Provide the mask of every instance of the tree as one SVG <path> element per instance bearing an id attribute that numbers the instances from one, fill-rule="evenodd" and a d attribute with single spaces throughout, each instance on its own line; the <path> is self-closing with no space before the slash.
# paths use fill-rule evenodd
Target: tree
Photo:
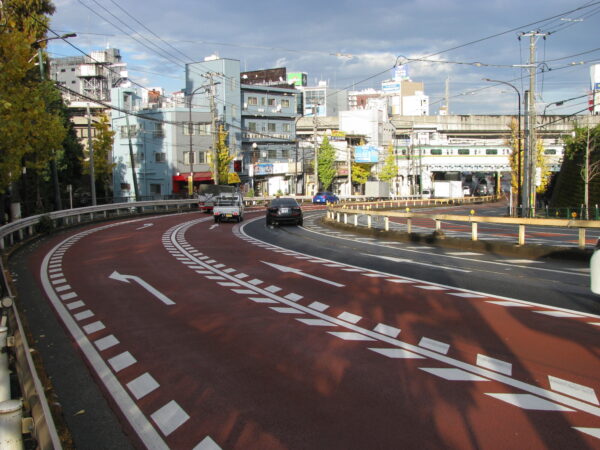
<path id="1" fill-rule="evenodd" d="M 106 114 L 103 114 L 92 124 L 95 131 L 95 136 L 92 140 L 94 163 L 94 176 L 95 182 L 99 183 L 101 187 L 100 194 L 105 197 L 108 196 L 110 189 L 113 169 L 117 166 L 110 161 L 110 153 L 112 149 L 116 132 L 110 128 L 110 120 Z M 88 157 L 83 162 L 84 174 L 89 175 L 90 169 L 89 148 L 88 151 Z"/>
<path id="2" fill-rule="evenodd" d="M 352 162 L 352 172 L 351 176 L 352 182 L 361 185 L 365 184 L 370 174 L 371 166 L 370 164 Z"/>
<path id="3" fill-rule="evenodd" d="M 318 163 L 318 176 L 324 190 L 329 190 L 334 178 L 335 178 L 337 172 L 335 166 L 336 150 L 330 143 L 326 135 L 323 140 L 319 148 Z"/>
<path id="4" fill-rule="evenodd" d="M 398 166 L 396 162 L 392 144 L 390 144 L 387 149 L 383 167 L 381 172 L 379 175 L 380 180 L 388 182 L 392 180 L 397 177 L 398 173 Z"/>
<path id="5" fill-rule="evenodd" d="M 226 144 L 226 141 L 228 133 L 220 126 L 218 134 L 218 139 L 216 151 L 217 160 L 216 163 L 216 170 L 218 174 L 218 183 L 228 183 L 229 179 L 229 171 L 230 165 L 234 158 L 234 157 L 229 154 L 229 150 Z"/>

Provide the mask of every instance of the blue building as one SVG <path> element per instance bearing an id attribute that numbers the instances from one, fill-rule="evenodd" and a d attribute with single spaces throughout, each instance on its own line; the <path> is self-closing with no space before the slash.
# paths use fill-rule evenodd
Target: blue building
<path id="1" fill-rule="evenodd" d="M 173 99 L 165 99 L 158 90 L 150 91 L 134 88 L 116 88 L 111 91 L 112 113 L 112 128 L 116 133 L 113 146 L 113 161 L 116 165 L 113 171 L 113 188 L 115 201 L 135 199 L 135 180 L 140 198 L 145 199 L 187 194 L 189 176 L 192 175 L 194 187 L 201 183 L 212 182 L 212 175 L 208 163 L 208 155 L 212 144 L 211 121 L 210 113 L 200 110 L 193 105 L 186 105 Z"/>

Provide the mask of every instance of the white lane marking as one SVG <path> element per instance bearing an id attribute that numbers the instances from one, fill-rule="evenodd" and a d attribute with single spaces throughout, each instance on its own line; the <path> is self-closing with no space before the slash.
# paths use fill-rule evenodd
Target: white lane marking
<path id="1" fill-rule="evenodd" d="M 304 314 L 303 312 L 295 308 L 289 307 L 273 307 L 269 308 L 277 312 L 285 314 Z"/>
<path id="2" fill-rule="evenodd" d="M 344 340 L 351 341 L 373 341 L 374 339 L 367 336 L 366 335 L 354 332 L 328 332 L 328 333 L 333 335 Z"/>
<path id="3" fill-rule="evenodd" d="M 495 393 L 486 393 L 486 395 L 493 397 L 497 399 L 527 410 L 556 411 L 572 412 L 574 410 L 563 405 L 560 405 L 530 394 Z"/>
<path id="4" fill-rule="evenodd" d="M 329 305 L 327 305 L 317 301 L 314 302 L 307 306 L 308 307 L 317 311 L 322 312 L 329 308 Z"/>
<path id="5" fill-rule="evenodd" d="M 152 414 L 151 417 L 166 437 L 169 435 L 187 421 L 190 417 L 175 401 L 171 401 Z"/>
<path id="6" fill-rule="evenodd" d="M 282 289 L 276 286 L 272 285 L 271 285 L 267 287 L 266 286 L 265 290 L 272 293 L 276 293 L 282 290 Z"/>
<path id="7" fill-rule="evenodd" d="M 510 376 L 512 375 L 512 364 L 507 362 L 496 359 L 482 354 L 478 354 L 477 357 L 476 364 L 481 367 L 482 367 Z"/>
<path id="8" fill-rule="evenodd" d="M 222 276 L 218 275 L 207 275 L 206 278 L 212 280 L 224 280 L 226 279 Z"/>
<path id="9" fill-rule="evenodd" d="M 425 337 L 422 337 L 418 345 L 419 346 L 445 355 L 449 352 L 450 345 L 442 342 Z"/>
<path id="10" fill-rule="evenodd" d="M 298 318 L 295 320 L 297 320 L 307 325 L 314 326 L 329 326 L 333 327 L 337 326 L 337 325 L 328 321 L 320 319 L 314 319 Z"/>
<path id="11" fill-rule="evenodd" d="M 139 277 L 131 275 L 127 275 L 121 274 L 115 271 L 108 277 L 118 281 L 129 283 L 129 280 L 134 281 L 157 298 L 166 305 L 174 305 L 175 303 L 159 291 L 143 280 Z"/>
<path id="12" fill-rule="evenodd" d="M 84 330 L 86 334 L 91 334 L 101 330 L 105 329 L 105 325 L 100 321 L 97 321 L 90 324 L 83 326 L 83 330 Z"/>
<path id="13" fill-rule="evenodd" d="M 579 431 L 589 435 L 596 438 L 600 439 L 600 428 L 579 427 L 572 427 L 575 429 Z"/>
<path id="14" fill-rule="evenodd" d="M 148 373 L 144 373 L 127 384 L 128 388 L 137 400 L 147 395 L 151 392 L 155 390 L 160 386 L 158 382 Z"/>
<path id="15" fill-rule="evenodd" d="M 344 312 L 336 316 L 340 319 L 346 321 L 350 323 L 355 324 L 360 321 L 363 317 L 348 312 Z"/>
<path id="16" fill-rule="evenodd" d="M 440 286 L 430 285 L 417 285 L 413 287 L 415 287 L 421 289 L 435 291 L 439 291 L 446 290 L 448 289 Z"/>
<path id="17" fill-rule="evenodd" d="M 119 344 L 120 343 L 118 339 L 113 335 L 109 335 L 107 336 L 102 338 L 95 341 L 94 343 L 99 350 L 102 351 L 112 347 Z"/>
<path id="18" fill-rule="evenodd" d="M 218 282 L 219 285 L 226 287 L 238 287 L 240 286 L 238 283 L 226 281 L 222 281 L 224 282 Z"/>
<path id="19" fill-rule="evenodd" d="M 403 258 L 398 258 L 386 256 L 363 253 L 364 255 L 387 260 L 394 262 L 398 262 L 424 266 L 431 267 L 439 269 L 456 271 L 470 274 L 471 270 L 461 269 L 454 267 L 443 266 L 439 264 L 430 264 Z"/>
<path id="20" fill-rule="evenodd" d="M 585 317 L 585 316 L 569 312 L 561 311 L 532 311 L 539 314 L 541 314 L 559 318 L 581 318 Z"/>
<path id="21" fill-rule="evenodd" d="M 85 303 L 82 301 L 77 301 L 75 302 L 74 302 L 66 304 L 67 308 L 70 310 L 72 310 L 85 306 Z"/>
<path id="22" fill-rule="evenodd" d="M 275 300 L 269 298 L 261 297 L 251 297 L 249 298 L 252 302 L 253 301 L 256 303 L 270 303 L 268 304 L 276 303 L 280 303 Z"/>
<path id="23" fill-rule="evenodd" d="M 234 276 L 239 279 L 243 279 L 248 277 L 248 275 L 244 273 L 240 273 Z"/>
<path id="24" fill-rule="evenodd" d="M 468 372 L 464 371 L 460 369 L 452 368 L 421 368 L 419 369 L 450 381 L 490 381 L 490 380 Z"/>
<path id="25" fill-rule="evenodd" d="M 400 334 L 401 330 L 397 328 L 380 323 L 374 329 L 375 332 L 379 333 L 395 338 Z"/>
<path id="26" fill-rule="evenodd" d="M 64 278 L 60 279 L 58 279 L 52 280 L 52 284 L 54 285 L 66 283 L 67 280 Z"/>
<path id="27" fill-rule="evenodd" d="M 302 299 L 303 297 L 303 296 L 293 293 L 291 293 L 287 295 L 283 298 L 289 299 L 288 300 L 296 302 Z"/>
<path id="28" fill-rule="evenodd" d="M 108 362 L 112 367 L 115 372 L 118 372 L 136 363 L 136 359 L 132 356 L 130 352 L 126 351 L 114 357 L 109 359 Z"/>
<path id="29" fill-rule="evenodd" d="M 409 280 L 393 278 L 394 279 L 390 278 L 391 279 L 387 279 L 386 281 L 394 283 L 399 283 L 397 284 L 404 283 L 414 283 L 413 281 Z"/>
<path id="30" fill-rule="evenodd" d="M 232 288 L 233 292 L 243 295 L 255 295 L 256 293 L 255 291 L 247 289 L 233 289 Z"/>
<path id="31" fill-rule="evenodd" d="M 142 226 L 138 228 L 135 229 L 137 230 L 141 230 L 146 228 L 151 227 L 155 224 L 151 223 L 147 223 Z"/>
<path id="32" fill-rule="evenodd" d="M 195 446 L 192 450 L 222 450 L 220 446 L 214 442 L 214 440 L 208 436 L 207 435 L 200 443 Z"/>
<path id="33" fill-rule="evenodd" d="M 589 387 L 585 386 L 559 378 L 552 376 L 548 376 L 549 382 L 552 390 L 592 403 L 598 405 L 600 404 L 597 397 L 594 389 Z"/>
<path id="34" fill-rule="evenodd" d="M 86 310 L 76 314 L 75 313 L 73 317 L 78 321 L 84 320 L 86 319 L 94 316 L 94 313 L 90 310 Z"/>
<path id="35" fill-rule="evenodd" d="M 62 286 L 55 287 L 55 291 L 58 292 L 62 292 L 67 290 L 71 290 L 72 289 L 70 285 L 66 284 L 64 285 L 60 285 Z"/>
<path id="36" fill-rule="evenodd" d="M 456 256 L 480 256 L 484 255 L 482 253 L 470 252 L 446 252 L 447 255 Z"/>
<path id="37" fill-rule="evenodd" d="M 500 306 L 509 307 L 525 307 L 529 308 L 531 306 L 520 303 L 509 301 L 486 301 L 486 303 L 495 304 Z"/>
<path id="38" fill-rule="evenodd" d="M 298 269 L 267 262 L 262 260 L 261 262 L 278 270 L 285 273 L 291 273 L 318 281 L 338 287 L 345 287 L 345 285 L 338 283 L 322 278 L 306 273 Z"/>
<path id="39" fill-rule="evenodd" d="M 263 281 L 259 279 L 254 279 L 248 282 L 248 283 L 253 285 L 256 286 L 263 283 Z"/>
<path id="40" fill-rule="evenodd" d="M 396 348 L 368 348 L 372 351 L 380 354 L 390 358 L 401 359 L 425 359 L 425 357 L 420 355 L 416 353 L 411 352 L 404 349 Z"/>
<path id="41" fill-rule="evenodd" d="M 387 275 L 380 273 L 363 273 L 362 275 L 367 277 L 378 278 L 386 278 L 387 276 Z"/>

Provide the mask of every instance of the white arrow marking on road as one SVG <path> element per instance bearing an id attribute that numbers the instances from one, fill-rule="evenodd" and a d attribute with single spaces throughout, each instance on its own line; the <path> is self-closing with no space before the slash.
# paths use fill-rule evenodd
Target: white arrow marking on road
<path id="1" fill-rule="evenodd" d="M 140 227 L 135 230 L 142 230 L 142 229 L 150 227 L 154 225 L 153 223 L 149 223 L 145 224 L 141 227 Z"/>
<path id="2" fill-rule="evenodd" d="M 468 273 L 472 270 L 467 270 L 450 267 L 424 263 L 408 259 L 398 258 L 386 256 L 369 254 L 365 254 L 365 255 L 379 258 L 384 259 L 395 262 L 400 262 L 421 265 L 428 266 L 438 268 L 442 268 L 447 270 L 451 270 Z"/>
<path id="3" fill-rule="evenodd" d="M 328 280 L 305 273 L 298 269 L 293 268 L 263 261 L 260 261 L 274 268 L 283 272 L 292 273 L 319 281 L 325 283 L 338 287 L 343 287 L 346 285 L 341 284 Z"/>
<path id="4" fill-rule="evenodd" d="M 219 226 L 218 224 L 214 224 L 208 229 L 210 230 L 214 229 L 214 228 Z"/>
<path id="5" fill-rule="evenodd" d="M 166 305 L 172 305 L 176 303 L 174 302 L 139 277 L 131 275 L 127 275 L 121 274 L 115 271 L 108 277 L 115 280 L 124 282 L 129 283 L 129 280 L 135 281 L 137 283 L 156 297 Z"/>

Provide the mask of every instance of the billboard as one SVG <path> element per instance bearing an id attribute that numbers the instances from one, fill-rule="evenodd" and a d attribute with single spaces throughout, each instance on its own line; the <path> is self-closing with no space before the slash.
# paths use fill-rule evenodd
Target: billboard
<path id="1" fill-rule="evenodd" d="M 376 147 L 369 145 L 363 146 L 356 146 L 354 150 L 354 158 L 355 162 L 360 163 L 378 163 L 379 159 L 379 154 L 380 150 Z"/>
<path id="2" fill-rule="evenodd" d="M 293 84 L 295 86 L 300 86 L 302 87 L 307 86 L 307 73 L 301 72 L 295 72 L 291 73 L 287 73 L 287 80 L 289 84 Z"/>

